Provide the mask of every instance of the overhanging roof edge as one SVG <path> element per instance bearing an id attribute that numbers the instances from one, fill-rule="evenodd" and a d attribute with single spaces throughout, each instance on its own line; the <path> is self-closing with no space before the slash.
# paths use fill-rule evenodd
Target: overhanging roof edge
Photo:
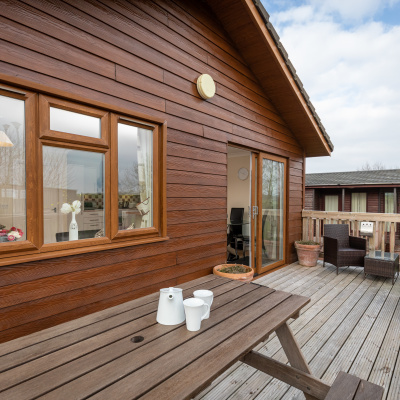
<path id="1" fill-rule="evenodd" d="M 309 97 L 300 79 L 297 74 L 295 69 L 293 65 L 289 59 L 288 54 L 285 49 L 280 40 L 279 36 L 273 26 L 269 20 L 269 15 L 262 4 L 260 0 L 252 0 L 256 8 L 264 22 L 266 27 L 277 47 L 279 52 L 283 58 L 285 63 L 308 107 L 315 120 L 331 151 L 333 152 L 334 146 L 319 117 L 314 107 L 311 102 Z"/>

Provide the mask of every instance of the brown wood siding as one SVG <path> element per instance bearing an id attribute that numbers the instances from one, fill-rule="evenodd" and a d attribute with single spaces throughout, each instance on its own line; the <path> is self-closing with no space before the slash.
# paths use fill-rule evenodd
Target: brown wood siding
<path id="1" fill-rule="evenodd" d="M 307 210 L 315 210 L 315 189 L 306 189 L 305 192 L 305 207 L 303 207 Z"/>
<path id="2" fill-rule="evenodd" d="M 225 261 L 226 250 L 227 143 L 233 143 L 288 158 L 288 244 L 285 257 L 289 263 L 295 259 L 293 242 L 301 237 L 303 150 L 273 106 L 220 24 L 201 1 L 163 0 L 134 2 L 120 1 L 69 0 L 63 1 L 27 0 L 16 2 L 3 0 L 0 9 L 0 74 L 19 78 L 49 88 L 48 92 L 58 91 L 115 106 L 165 119 L 168 125 L 167 164 L 167 229 L 169 241 L 0 267 L 0 341 L 5 341 L 79 317 L 209 273 L 214 265 Z M 217 83 L 217 95 L 209 101 L 202 100 L 197 93 L 195 82 L 200 73 L 209 73 Z"/>

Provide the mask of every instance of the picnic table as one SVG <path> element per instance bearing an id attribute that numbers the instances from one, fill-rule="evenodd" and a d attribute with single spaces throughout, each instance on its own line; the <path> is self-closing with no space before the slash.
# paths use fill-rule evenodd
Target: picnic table
<path id="1" fill-rule="evenodd" d="M 169 327 L 155 322 L 159 296 L 158 292 L 0 345 L 0 398 L 18 400 L 38 398 L 47 399 L 157 399 L 191 399 L 234 363 L 240 360 L 304 391 L 307 399 L 324 399 L 330 388 L 312 375 L 287 322 L 292 318 L 297 318 L 302 308 L 309 302 L 308 298 L 273 289 L 253 283 L 247 284 L 211 275 L 179 285 L 183 290 L 184 298 L 193 297 L 193 290 L 208 289 L 215 293 L 210 318 L 202 321 L 201 329 L 196 332 L 187 331 L 185 323 Z M 291 365 L 283 364 L 252 350 L 275 331 Z"/>

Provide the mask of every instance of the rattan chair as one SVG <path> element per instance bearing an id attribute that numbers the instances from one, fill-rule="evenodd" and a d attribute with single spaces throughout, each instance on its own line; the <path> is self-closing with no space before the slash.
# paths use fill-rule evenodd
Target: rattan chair
<path id="1" fill-rule="evenodd" d="M 339 267 L 350 266 L 360 266 L 364 267 L 364 258 L 366 254 L 366 239 L 352 236 L 349 235 L 349 225 L 343 224 L 326 224 L 324 227 L 324 258 L 323 265 L 324 267 L 326 262 L 336 265 L 338 275 Z"/>

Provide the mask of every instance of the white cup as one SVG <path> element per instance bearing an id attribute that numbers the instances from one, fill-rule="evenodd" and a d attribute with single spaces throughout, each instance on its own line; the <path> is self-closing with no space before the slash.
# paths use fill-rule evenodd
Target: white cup
<path id="1" fill-rule="evenodd" d="M 205 317 L 209 309 L 209 305 L 205 303 L 202 299 L 194 298 L 190 298 L 183 301 L 186 317 L 186 326 L 189 331 L 198 331 L 201 326 L 201 322 Z M 204 312 L 205 307 L 206 311 Z"/>
<path id="2" fill-rule="evenodd" d="M 201 299 L 207 304 L 211 307 L 213 300 L 213 292 L 209 290 L 195 290 L 193 294 L 195 298 Z M 205 319 L 208 319 L 210 315 L 210 310 L 206 313 Z"/>

